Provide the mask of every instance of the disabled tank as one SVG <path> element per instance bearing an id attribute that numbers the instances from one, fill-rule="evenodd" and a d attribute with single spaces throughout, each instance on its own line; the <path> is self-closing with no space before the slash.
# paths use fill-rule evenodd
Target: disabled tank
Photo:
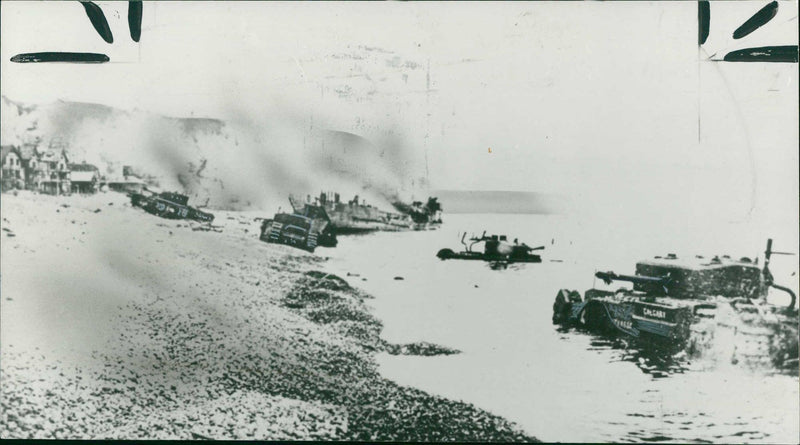
<path id="1" fill-rule="evenodd" d="M 173 192 L 165 192 L 155 193 L 145 190 L 144 193 L 134 193 L 130 194 L 132 206 L 140 207 L 149 213 L 165 218 L 172 219 L 188 219 L 200 222 L 213 222 L 214 218 L 213 214 L 195 208 L 188 205 L 188 197 L 182 194 Z"/>
<path id="2" fill-rule="evenodd" d="M 673 254 L 636 263 L 635 275 L 623 275 L 612 272 L 598 272 L 594 275 L 608 284 L 616 281 L 631 282 L 633 288 L 621 288 L 615 291 L 589 289 L 582 296 L 577 291 L 565 289 L 559 290 L 553 305 L 553 323 L 565 326 L 577 326 L 596 333 L 634 337 L 642 346 L 685 351 L 690 357 L 707 355 L 736 364 L 743 361 L 754 367 L 768 366 L 796 370 L 798 363 L 798 313 L 795 293 L 789 288 L 776 284 L 769 269 L 771 255 L 790 253 L 773 251 L 771 238 L 767 243 L 763 268 L 759 268 L 758 261 L 744 257 L 736 261 L 726 256 L 708 259 L 701 257 L 682 259 Z"/>
<path id="3" fill-rule="evenodd" d="M 465 250 L 460 252 L 456 252 L 449 248 L 445 248 L 438 251 L 436 256 L 442 260 L 456 259 L 457 260 L 479 260 L 491 262 L 520 263 L 520 262 L 531 263 L 541 263 L 541 256 L 530 252 L 544 249 L 544 246 L 535 247 L 531 247 L 524 243 L 519 244 L 516 238 L 513 243 L 509 242 L 506 235 L 491 235 L 487 236 L 485 230 L 479 238 L 474 236 L 469 239 L 470 243 L 468 245 L 465 240 L 466 232 L 461 236 L 461 243 L 465 246 Z M 473 246 L 480 243 L 484 243 L 484 248 L 483 252 L 473 250 Z"/>
<path id="4" fill-rule="evenodd" d="M 313 253 L 317 246 L 334 247 L 338 244 L 335 227 L 322 206 L 307 204 L 301 205 L 296 199 L 289 197 L 293 208 L 293 213 L 277 213 L 273 219 L 264 220 L 261 225 L 260 240 L 271 243 L 279 243 L 299 248 Z"/>

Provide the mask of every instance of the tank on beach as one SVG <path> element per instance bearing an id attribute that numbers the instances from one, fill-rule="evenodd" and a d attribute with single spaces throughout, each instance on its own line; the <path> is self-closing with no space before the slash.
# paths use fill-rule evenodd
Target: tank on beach
<path id="1" fill-rule="evenodd" d="M 594 288 L 587 290 L 582 298 L 578 291 L 562 289 L 557 294 L 553 307 L 553 323 L 561 325 L 578 326 L 594 332 L 609 334 L 619 334 L 643 340 L 645 346 L 684 350 L 691 355 L 699 355 L 705 350 L 723 348 L 722 356 L 735 364 L 743 361 L 752 366 L 768 366 L 796 369 L 798 361 L 798 314 L 795 294 L 791 289 L 775 284 L 769 266 L 771 255 L 787 253 L 772 251 L 772 239 L 767 242 L 763 267 L 759 268 L 758 261 L 744 257 L 736 261 L 726 256 L 707 259 L 699 256 L 685 259 L 672 254 L 636 263 L 635 275 L 620 275 L 613 272 L 598 272 L 594 275 L 608 284 L 618 280 L 633 283 L 632 289 L 621 288 L 613 292 Z M 788 304 L 779 306 L 768 301 L 770 287 L 785 293 L 790 297 Z"/>
<path id="2" fill-rule="evenodd" d="M 264 220 L 261 225 L 260 240 L 271 243 L 278 243 L 293 246 L 313 253 L 317 246 L 334 247 L 338 244 L 335 228 L 323 207 L 316 205 L 306 204 L 302 205 L 290 197 L 290 202 L 293 208 L 293 213 L 278 213 L 271 219 Z"/>
<path id="3" fill-rule="evenodd" d="M 213 222 L 214 218 L 213 214 L 195 208 L 188 205 L 188 196 L 174 192 L 166 192 L 154 193 L 143 189 L 143 193 L 130 193 L 131 201 L 133 206 L 142 208 L 149 213 L 165 218 L 172 219 L 188 219 L 200 222 Z"/>

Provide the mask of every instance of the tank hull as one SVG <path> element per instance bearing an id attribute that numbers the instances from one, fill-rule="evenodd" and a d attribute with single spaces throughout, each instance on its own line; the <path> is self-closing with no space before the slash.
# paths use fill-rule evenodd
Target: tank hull
<path id="1" fill-rule="evenodd" d="M 690 333 L 691 315 L 691 306 L 683 303 L 676 305 L 665 304 L 664 302 L 655 303 L 638 301 L 638 298 L 627 298 L 618 294 L 604 295 L 589 295 L 584 301 L 570 302 L 564 301 L 562 295 L 572 293 L 567 290 L 561 290 L 554 305 L 553 323 L 580 326 L 601 332 L 625 335 L 636 338 L 644 338 L 667 341 L 678 345 L 688 340 Z"/>
<path id="2" fill-rule="evenodd" d="M 133 206 L 141 208 L 147 212 L 154 215 L 169 219 L 188 219 L 200 222 L 213 222 L 215 216 L 210 213 L 201 211 L 197 209 L 184 204 L 163 198 L 157 195 L 151 196 L 147 196 L 134 192 L 131 196 L 131 202 Z"/>
<path id="3" fill-rule="evenodd" d="M 705 357 L 737 364 L 743 362 L 753 367 L 767 367 L 796 370 L 798 359 L 798 317 L 793 293 L 789 306 L 777 306 L 767 302 L 772 276 L 745 257 L 741 260 L 720 259 L 678 262 L 675 256 L 639 262 L 636 276 L 617 275 L 612 272 L 600 272 L 595 275 L 599 278 L 633 282 L 633 289 L 622 288 L 614 292 L 600 289 L 588 289 L 583 296 L 577 291 L 563 289 L 558 292 L 553 305 L 553 324 L 581 328 L 591 332 L 607 335 L 616 335 L 645 340 L 639 345 L 667 345 L 673 350 L 684 350 L 691 357 Z"/>
<path id="4" fill-rule="evenodd" d="M 327 220 L 304 218 L 300 215 L 276 214 L 274 219 L 266 220 L 262 223 L 259 239 L 264 242 L 288 245 L 313 253 L 317 246 L 328 247 L 336 247 L 338 243 L 335 229 Z M 301 221 L 294 224 L 290 221 L 286 221 L 287 217 Z"/>
<path id="5" fill-rule="evenodd" d="M 437 253 L 437 257 L 443 260 L 447 260 L 451 259 L 456 260 L 475 260 L 493 262 L 526 263 L 541 263 L 542 261 L 541 256 L 529 254 L 522 256 L 495 255 L 478 252 L 469 252 L 465 251 L 459 252 L 454 252 L 449 249 L 442 249 Z"/>
<path id="6" fill-rule="evenodd" d="M 274 220 L 268 220 L 262 227 L 260 236 L 260 240 L 269 243 L 282 244 L 297 248 L 313 253 L 318 244 L 316 235 L 306 230 L 295 228 L 289 225 L 283 224 Z"/>

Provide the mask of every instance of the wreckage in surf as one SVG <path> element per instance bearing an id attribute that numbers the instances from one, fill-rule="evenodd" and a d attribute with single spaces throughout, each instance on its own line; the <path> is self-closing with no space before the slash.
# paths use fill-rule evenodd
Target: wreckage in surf
<path id="1" fill-rule="evenodd" d="M 592 288 L 586 291 L 582 297 L 576 290 L 560 289 L 553 306 L 553 322 L 560 325 L 575 326 L 594 332 L 635 338 L 640 345 L 671 350 L 684 350 L 692 356 L 707 352 L 735 364 L 745 362 L 754 367 L 770 366 L 796 370 L 798 362 L 798 315 L 796 295 L 790 288 L 776 284 L 768 266 L 772 255 L 788 253 L 772 251 L 772 239 L 767 242 L 763 266 L 759 268 L 758 261 L 744 257 L 737 261 L 726 256 L 708 259 L 700 257 L 682 259 L 673 254 L 637 263 L 635 275 L 620 275 L 613 272 L 597 272 L 596 277 L 609 284 L 615 281 L 632 282 L 632 289 L 626 288 L 610 291 Z"/>
<path id="2" fill-rule="evenodd" d="M 531 252 L 545 249 L 544 246 L 535 247 L 531 247 L 524 243 L 520 244 L 515 238 L 513 244 L 507 240 L 507 236 L 503 235 L 491 235 L 487 236 L 485 230 L 479 238 L 474 236 L 469 239 L 470 245 L 465 242 L 466 232 L 462 235 L 461 242 L 465 247 L 464 251 L 456 252 L 448 248 L 442 249 L 437 252 L 437 257 L 443 260 L 455 259 L 460 260 L 480 260 L 489 262 L 506 263 L 541 263 L 541 256 Z M 484 252 L 473 251 L 473 246 L 480 243 L 484 243 Z"/>

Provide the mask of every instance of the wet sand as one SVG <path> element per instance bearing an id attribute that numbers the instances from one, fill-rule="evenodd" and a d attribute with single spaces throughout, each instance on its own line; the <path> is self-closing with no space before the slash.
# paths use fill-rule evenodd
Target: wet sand
<path id="1" fill-rule="evenodd" d="M 432 344 L 390 345 L 380 338 L 382 323 L 372 315 L 364 301 L 370 297 L 338 277 L 323 273 L 325 249 L 315 255 L 258 241 L 259 220 L 237 212 L 218 212 L 212 229 L 197 223 L 162 219 L 131 207 L 124 195 L 104 192 L 93 196 L 53 197 L 22 192 L 2 195 L 2 291 L 0 309 L 0 438 L 120 439 L 296 439 L 375 440 L 535 441 L 512 423 L 469 404 L 449 400 L 393 383 L 379 375 L 374 356 L 378 353 L 429 355 L 458 352 Z"/>

